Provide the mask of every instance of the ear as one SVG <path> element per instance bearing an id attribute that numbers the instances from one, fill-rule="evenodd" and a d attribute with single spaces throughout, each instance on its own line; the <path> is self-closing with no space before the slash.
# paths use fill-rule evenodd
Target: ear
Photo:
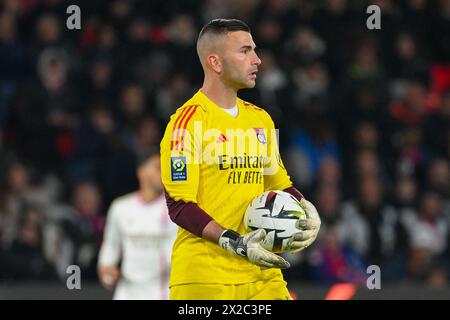
<path id="1" fill-rule="evenodd" d="M 218 55 L 216 54 L 211 54 L 207 56 L 207 63 L 210 67 L 213 70 L 217 73 L 221 73 L 222 71 L 222 63 Z"/>

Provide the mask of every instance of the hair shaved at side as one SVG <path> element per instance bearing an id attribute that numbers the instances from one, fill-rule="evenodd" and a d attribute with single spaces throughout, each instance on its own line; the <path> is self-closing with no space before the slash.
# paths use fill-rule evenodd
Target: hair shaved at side
<path id="1" fill-rule="evenodd" d="M 230 32 L 241 31 L 249 32 L 250 34 L 250 29 L 246 23 L 240 20 L 236 19 L 214 19 L 205 25 L 200 32 L 197 42 L 197 51 L 200 61 L 203 65 L 205 56 L 209 53 L 218 49 L 220 45 L 220 41 L 223 36 Z"/>

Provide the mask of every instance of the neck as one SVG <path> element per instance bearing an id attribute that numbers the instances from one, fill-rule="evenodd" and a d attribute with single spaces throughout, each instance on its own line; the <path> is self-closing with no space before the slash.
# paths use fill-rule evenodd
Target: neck
<path id="1" fill-rule="evenodd" d="M 139 193 L 143 200 L 148 203 L 149 202 L 151 202 L 158 198 L 160 195 L 156 190 L 149 188 L 140 187 Z"/>
<path id="2" fill-rule="evenodd" d="M 226 85 L 219 79 L 212 80 L 205 78 L 201 91 L 211 100 L 221 108 L 230 109 L 236 106 L 236 102 L 237 94 L 237 90 Z"/>

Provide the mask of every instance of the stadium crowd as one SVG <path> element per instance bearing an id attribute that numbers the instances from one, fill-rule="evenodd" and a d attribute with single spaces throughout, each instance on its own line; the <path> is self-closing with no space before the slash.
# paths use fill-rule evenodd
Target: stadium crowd
<path id="1" fill-rule="evenodd" d="M 137 189 L 136 160 L 158 146 L 163 130 L 171 114 L 200 87 L 203 76 L 195 49 L 196 39 L 201 26 L 212 18 L 231 17 L 242 19 L 249 24 L 262 61 L 255 90 L 241 91 L 242 98 L 264 108 L 272 115 L 279 130 L 282 157 L 296 186 L 316 204 L 322 219 L 321 233 L 315 244 L 300 255 L 286 255 L 294 266 L 285 272 L 288 281 L 309 281 L 317 283 L 349 282 L 365 283 L 367 265 L 379 264 L 385 282 L 414 281 L 438 287 L 450 284 L 450 0 L 393 1 L 311 0 L 183 0 L 100 0 L 80 1 L 82 30 L 67 30 L 66 25 L 68 2 L 63 0 L 3 0 L 0 11 L 0 281 L 65 280 L 67 265 L 78 264 L 85 279 L 96 280 L 96 262 L 107 210 L 112 199 Z M 366 7 L 372 3 L 381 7 L 381 30 L 368 30 Z"/>

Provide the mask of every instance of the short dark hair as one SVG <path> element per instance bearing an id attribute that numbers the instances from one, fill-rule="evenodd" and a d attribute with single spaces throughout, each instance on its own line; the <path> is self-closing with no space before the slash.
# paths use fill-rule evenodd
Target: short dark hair
<path id="1" fill-rule="evenodd" d="M 240 31 L 250 32 L 249 26 L 244 22 L 240 20 L 236 19 L 214 19 L 205 25 L 200 32 L 198 39 L 202 38 L 204 34 L 210 33 L 218 35 L 221 34 L 225 34 L 229 32 Z"/>

